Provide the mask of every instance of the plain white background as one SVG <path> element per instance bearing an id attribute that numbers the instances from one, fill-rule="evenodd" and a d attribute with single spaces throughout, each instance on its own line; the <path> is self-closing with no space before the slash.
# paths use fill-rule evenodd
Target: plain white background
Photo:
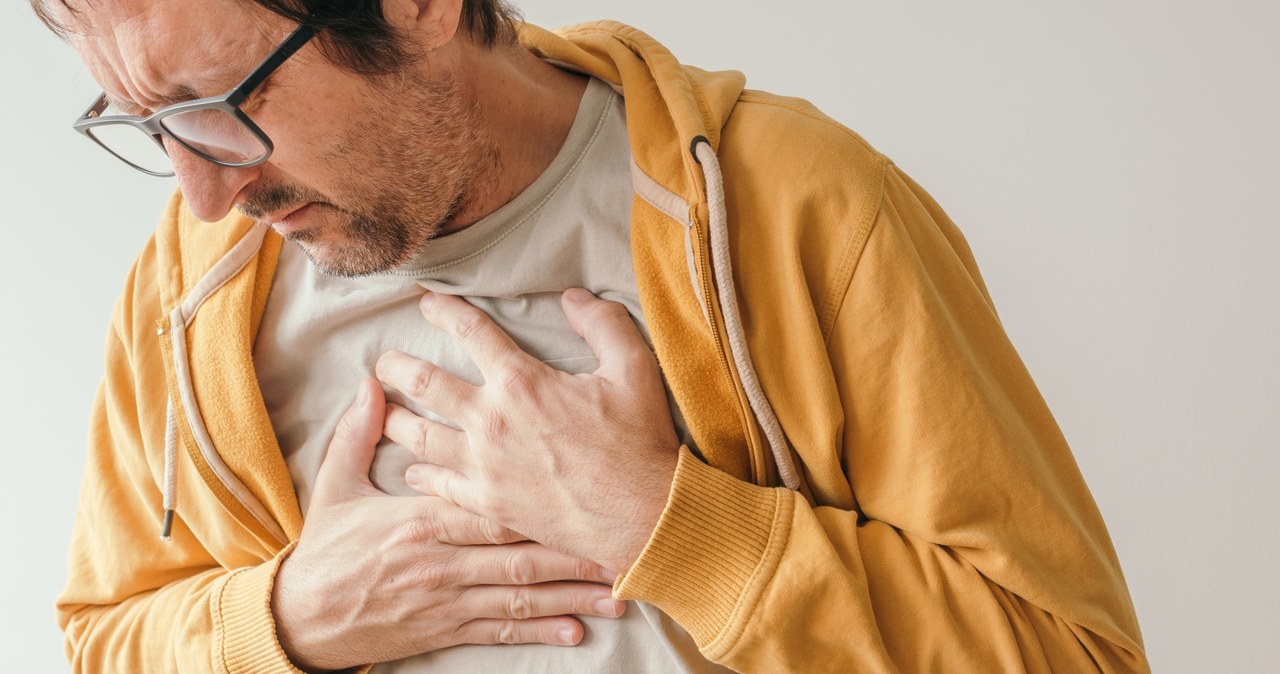
<path id="1" fill-rule="evenodd" d="M 900 3 L 835 0 L 750 6 L 735 0 L 569 1 L 525 0 L 527 18 L 548 27 L 595 18 L 623 19 L 664 41 L 688 64 L 745 71 L 750 86 L 808 98 L 871 141 L 929 189 L 968 235 L 1008 331 L 1056 414 L 1107 521 L 1135 600 L 1152 663 L 1161 672 L 1262 672 L 1276 669 L 1280 493 L 1275 422 L 1280 415 L 1280 208 L 1280 71 L 1280 4 L 1267 1 L 1086 1 L 1034 7 L 1017 1 Z M 172 184 L 133 173 L 72 132 L 68 125 L 98 91 L 69 50 L 43 31 L 20 0 L 0 3 L 0 202 L 4 207 L 0 243 L 0 435 L 4 442 L 4 486 L 0 491 L 1 650 L 5 671 L 65 671 L 51 604 L 64 578 L 64 559 L 109 311 L 134 255 L 146 239 Z"/>

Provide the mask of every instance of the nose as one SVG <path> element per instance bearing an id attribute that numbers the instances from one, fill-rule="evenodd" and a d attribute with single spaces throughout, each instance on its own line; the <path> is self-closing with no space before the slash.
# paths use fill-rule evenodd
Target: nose
<path id="1" fill-rule="evenodd" d="M 261 167 L 234 168 L 217 165 L 195 154 L 179 143 L 165 138 L 165 146 L 172 161 L 182 194 L 188 207 L 196 217 L 205 222 L 213 222 L 223 219 L 235 204 L 236 198 L 248 184 L 257 179 Z"/>

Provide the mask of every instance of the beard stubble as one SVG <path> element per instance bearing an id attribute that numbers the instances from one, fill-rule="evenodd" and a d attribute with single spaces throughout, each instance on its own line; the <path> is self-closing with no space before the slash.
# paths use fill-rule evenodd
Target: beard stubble
<path id="1" fill-rule="evenodd" d="M 276 184 L 259 189 L 239 207 L 243 213 L 261 219 L 261 214 L 310 203 L 325 211 L 337 228 L 304 229 L 288 236 L 320 271 L 333 276 L 356 277 L 384 272 L 409 262 L 417 252 L 454 220 L 466 204 L 485 197 L 478 193 L 486 169 L 498 170 L 498 154 L 490 142 L 475 104 L 464 101 L 461 84 L 450 75 L 431 81 L 415 71 L 410 74 L 369 79 L 365 111 L 317 162 L 341 170 L 334 183 L 342 187 L 342 193 L 330 195 L 294 184 Z"/>

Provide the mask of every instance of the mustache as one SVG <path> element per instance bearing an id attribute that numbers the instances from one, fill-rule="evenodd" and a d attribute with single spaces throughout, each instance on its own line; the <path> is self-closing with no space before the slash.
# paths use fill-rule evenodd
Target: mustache
<path id="1" fill-rule="evenodd" d="M 300 205 L 312 202 L 323 202 L 321 195 L 295 186 L 287 185 L 275 185 L 260 189 L 252 194 L 244 201 L 237 205 L 238 210 L 245 215 L 259 221 L 263 219 L 267 213 L 283 210 L 287 207 Z"/>

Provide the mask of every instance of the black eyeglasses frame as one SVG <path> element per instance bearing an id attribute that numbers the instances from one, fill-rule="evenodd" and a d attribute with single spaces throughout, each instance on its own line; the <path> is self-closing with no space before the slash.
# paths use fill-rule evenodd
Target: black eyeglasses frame
<path id="1" fill-rule="evenodd" d="M 166 106 L 146 116 L 118 115 L 100 116 L 110 105 L 105 91 L 73 124 L 73 128 L 125 163 L 146 174 L 159 177 L 173 177 L 174 171 L 158 172 L 142 167 L 119 154 L 92 134 L 90 129 L 107 125 L 125 125 L 137 128 L 152 138 L 167 155 L 162 137 L 167 137 L 203 159 L 218 165 L 234 168 L 250 167 L 268 161 L 274 149 L 272 141 L 239 107 L 247 98 L 254 91 L 287 60 L 315 36 L 315 29 L 304 24 L 292 33 L 258 67 L 236 86 L 224 94 L 181 102 Z M 246 129 L 262 143 L 265 152 L 262 156 L 246 162 L 232 162 L 218 159 L 194 147 L 185 140 L 169 131 L 161 122 L 167 116 L 211 108 L 226 113 L 244 125 Z"/>

